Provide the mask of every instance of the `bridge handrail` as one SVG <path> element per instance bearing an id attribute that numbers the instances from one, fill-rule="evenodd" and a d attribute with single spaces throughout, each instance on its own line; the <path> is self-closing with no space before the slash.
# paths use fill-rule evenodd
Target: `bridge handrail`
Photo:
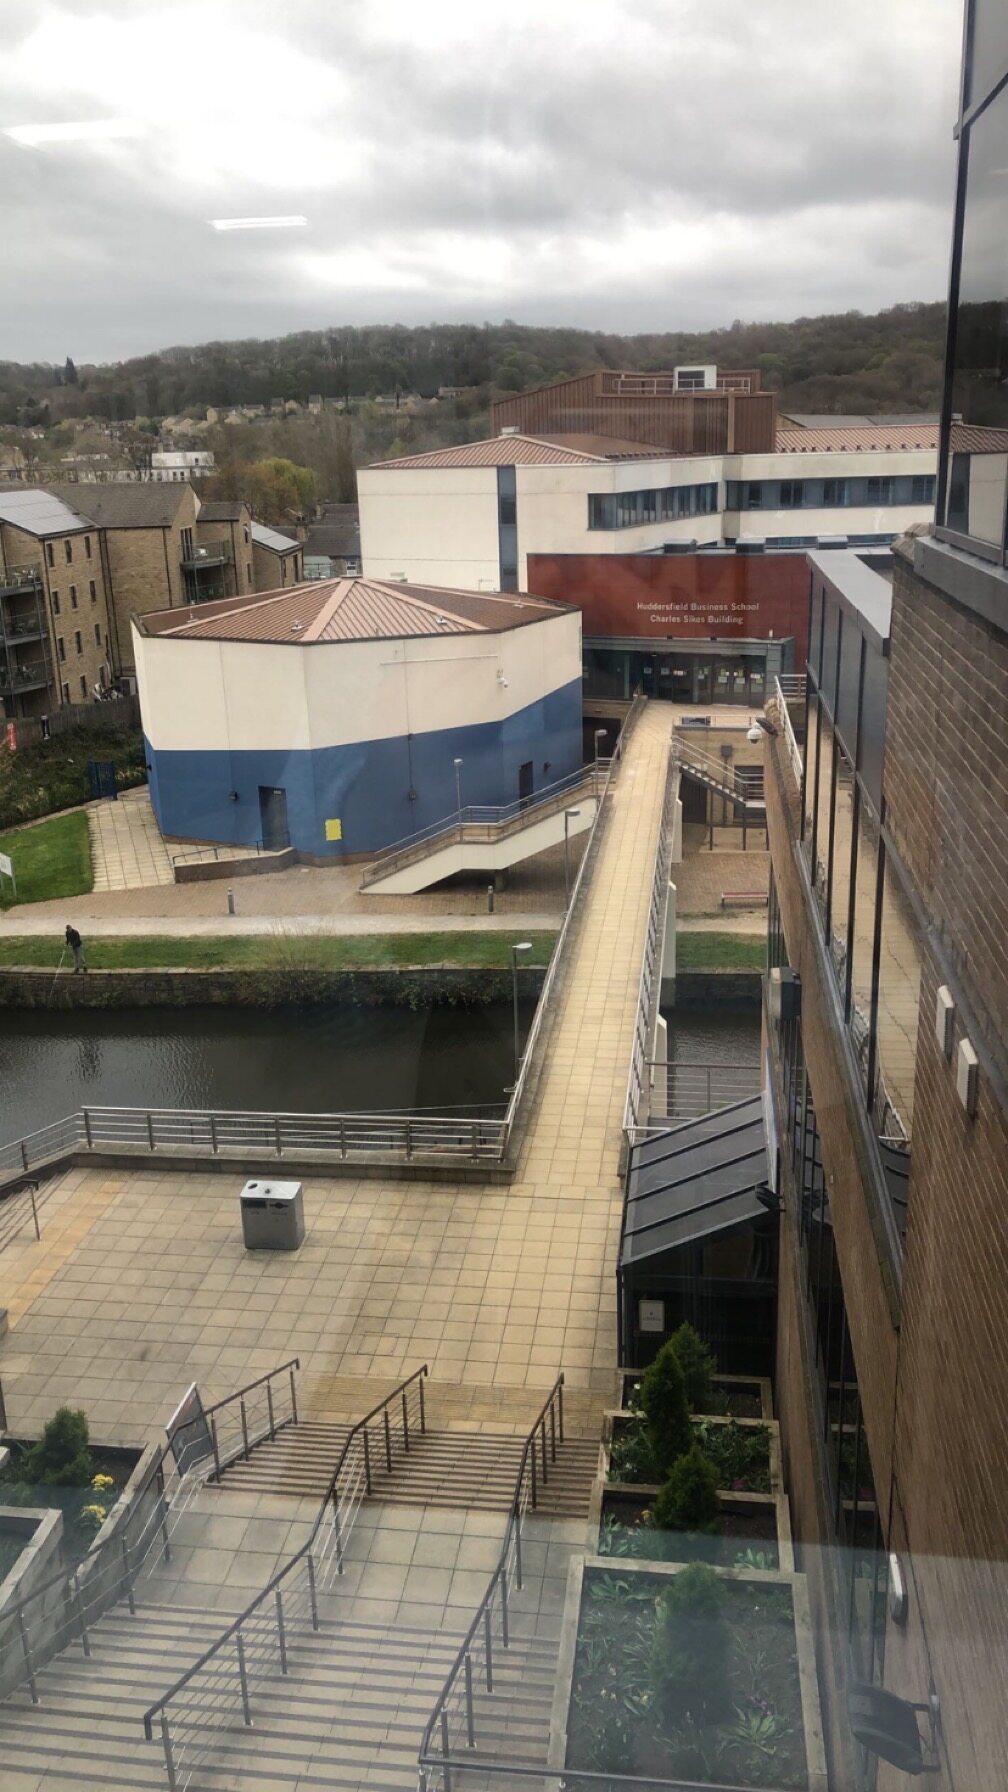
<path id="1" fill-rule="evenodd" d="M 651 892 L 638 990 L 636 1016 L 623 1119 L 624 1149 L 628 1146 L 639 1120 L 641 1098 L 648 1081 L 647 1064 L 654 1056 L 654 1038 L 657 1004 L 654 999 L 654 983 L 663 948 L 666 898 L 678 787 L 675 773 L 678 762 L 674 742 L 670 746 L 661 818 L 655 852 Z"/>
<path id="2" fill-rule="evenodd" d="M 776 719 L 782 731 L 796 781 L 801 787 L 803 772 L 803 756 L 795 735 L 786 695 L 780 677 L 774 679 L 772 698 Z M 804 676 L 800 680 L 802 687 L 801 692 L 794 695 L 804 695 Z"/>

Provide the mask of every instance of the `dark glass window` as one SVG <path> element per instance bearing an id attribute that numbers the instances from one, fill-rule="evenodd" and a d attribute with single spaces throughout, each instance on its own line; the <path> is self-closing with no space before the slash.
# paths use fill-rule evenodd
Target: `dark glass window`
<path id="1" fill-rule="evenodd" d="M 96 583 L 93 579 L 89 581 L 89 591 L 90 601 L 93 606 L 97 600 L 96 587 Z"/>
<path id="2" fill-rule="evenodd" d="M 847 501 L 847 480 L 839 478 L 830 478 L 823 481 L 823 502 L 825 506 L 843 506 Z"/>
<path id="3" fill-rule="evenodd" d="M 800 507 L 804 501 L 804 481 L 798 480 L 785 480 L 780 483 L 780 508 Z"/>
<path id="4" fill-rule="evenodd" d="M 1003 547 L 1008 486 L 1008 176 L 1008 92 L 1005 88 L 970 128 L 964 152 L 967 158 L 964 215 L 950 395 L 951 413 L 962 418 L 950 425 L 945 521 L 949 527 L 999 549 Z"/>
<path id="5" fill-rule="evenodd" d="M 911 483 L 911 502 L 917 504 L 933 504 L 935 495 L 935 477 L 928 475 L 913 476 Z"/>
<path id="6" fill-rule="evenodd" d="M 69 539 L 65 539 L 64 543 L 65 555 L 65 559 L 67 563 L 72 563 L 72 541 Z"/>
<path id="7" fill-rule="evenodd" d="M 761 508 L 763 501 L 763 489 L 762 482 L 749 482 L 747 488 L 747 497 L 746 502 L 748 508 Z"/>
<path id="8" fill-rule="evenodd" d="M 88 560 L 92 559 L 92 546 L 90 536 L 85 536 L 84 541 L 85 553 Z"/>
<path id="9" fill-rule="evenodd" d="M 893 503 L 893 480 L 889 477 L 870 477 L 867 481 L 867 503 L 872 504 L 878 504 L 887 505 Z"/>
<path id="10" fill-rule="evenodd" d="M 512 497 L 501 497 L 499 501 L 499 520 L 501 524 L 513 526 L 516 522 L 516 499 Z"/>
<path id="11" fill-rule="evenodd" d="M 51 597 L 53 614 L 58 615 L 60 611 L 59 593 L 54 588 L 51 592 Z"/>

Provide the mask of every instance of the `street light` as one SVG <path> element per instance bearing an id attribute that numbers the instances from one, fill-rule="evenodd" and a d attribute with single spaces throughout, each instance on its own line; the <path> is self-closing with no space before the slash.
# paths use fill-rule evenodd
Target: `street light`
<path id="1" fill-rule="evenodd" d="M 461 773 L 463 765 L 463 757 L 455 757 L 453 761 L 455 773 L 458 818 L 460 830 L 462 823 L 461 782 Z"/>
<path id="2" fill-rule="evenodd" d="M 520 1059 L 520 1032 L 518 978 L 518 955 L 532 952 L 532 942 L 517 942 L 511 946 L 512 958 L 514 1035 L 514 1074 L 516 1083 L 518 1078 Z"/>
<path id="3" fill-rule="evenodd" d="M 565 883 L 565 907 L 569 907 L 570 899 L 569 846 L 569 821 L 579 816 L 581 812 L 579 807 L 564 810 L 564 861 Z"/>
<path id="4" fill-rule="evenodd" d="M 599 744 L 607 737 L 605 727 L 594 730 L 594 760 L 593 789 L 596 807 L 598 803 Z"/>

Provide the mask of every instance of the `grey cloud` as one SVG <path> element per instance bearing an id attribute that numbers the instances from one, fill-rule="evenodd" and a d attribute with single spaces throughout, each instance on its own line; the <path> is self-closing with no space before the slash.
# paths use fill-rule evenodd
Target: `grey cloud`
<path id="1" fill-rule="evenodd" d="M 960 0 L 761 0 L 627 0 L 609 42 L 587 27 L 562 43 L 553 0 L 541 0 L 540 27 L 508 24 L 515 8 L 483 0 L 465 39 L 440 32 L 436 0 L 401 39 L 381 35 L 368 6 L 292 0 L 282 12 L 258 0 L 207 0 L 174 20 L 193 35 L 193 81 L 204 80 L 209 115 L 224 72 L 201 61 L 199 21 L 227 19 L 233 31 L 271 31 L 312 60 L 306 113 L 322 112 L 302 190 L 208 168 L 191 185 L 174 179 L 169 124 L 111 152 L 26 151 L 0 136 L 4 255 L 0 265 L 0 354 L 20 358 L 110 358 L 179 341 L 297 329 L 330 322 L 504 316 L 615 329 L 686 327 L 941 296 L 946 276 L 953 168 L 950 134 L 960 35 Z M 15 48 L 47 13 L 82 20 L 161 15 L 149 0 L 46 0 L 5 19 L 8 54 L 0 66 L 0 124 L 56 115 L 46 90 L 14 87 Z M 210 215 L 291 210 L 309 214 L 308 232 L 220 237 L 207 228 Z M 655 232 L 667 225 L 682 242 L 656 270 L 627 264 L 618 247 L 625 231 Z M 233 118 L 232 149 L 252 148 L 272 130 L 269 108 Z M 513 267 L 490 291 L 477 270 L 503 241 Z M 137 95 L 108 91 L 97 111 L 132 111 Z M 439 268 L 441 233 L 452 233 L 457 261 Z M 360 280 L 348 285 L 339 268 L 362 256 Z M 376 257 L 390 266 L 387 281 L 368 271 Z M 400 264 L 418 284 L 396 284 Z"/>

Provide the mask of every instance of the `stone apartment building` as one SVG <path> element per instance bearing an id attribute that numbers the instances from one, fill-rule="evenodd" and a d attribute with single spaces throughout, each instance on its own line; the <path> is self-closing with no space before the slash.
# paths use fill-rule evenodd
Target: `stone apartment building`
<path id="1" fill-rule="evenodd" d="M 253 551 L 254 589 L 263 591 L 282 588 L 297 584 L 303 578 L 303 551 L 300 543 L 295 539 L 259 523 L 252 523 L 251 528 Z"/>
<path id="2" fill-rule="evenodd" d="M 47 714 L 56 707 L 91 701 L 97 689 L 109 686 L 115 666 L 109 622 L 110 611 L 100 531 L 54 495 L 35 487 L 0 493 L 0 697 L 7 719 Z"/>

